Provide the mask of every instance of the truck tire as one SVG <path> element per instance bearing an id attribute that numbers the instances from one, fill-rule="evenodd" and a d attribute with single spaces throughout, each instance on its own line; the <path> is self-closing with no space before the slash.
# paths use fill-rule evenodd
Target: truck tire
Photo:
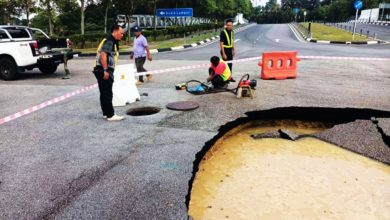
<path id="1" fill-rule="evenodd" d="M 52 74 L 56 72 L 58 65 L 54 64 L 47 64 L 45 65 L 41 65 L 38 67 L 40 71 L 44 74 Z"/>
<path id="2" fill-rule="evenodd" d="M 0 77 L 4 79 L 5 80 L 12 80 L 16 79 L 18 71 L 17 68 L 16 64 L 12 58 L 6 57 L 2 57 L 4 58 L 0 58 Z"/>

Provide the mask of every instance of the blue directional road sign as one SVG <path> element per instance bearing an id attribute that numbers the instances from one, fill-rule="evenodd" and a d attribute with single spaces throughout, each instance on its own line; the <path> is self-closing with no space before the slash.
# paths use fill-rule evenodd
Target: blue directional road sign
<path id="1" fill-rule="evenodd" d="M 358 0 L 354 2 L 354 7 L 356 10 L 360 10 L 363 6 L 363 5 L 362 1 Z"/>
<path id="2" fill-rule="evenodd" d="M 295 14 L 298 14 L 300 12 L 300 8 L 293 8 L 292 12 Z"/>
<path id="3" fill-rule="evenodd" d="M 177 8 L 173 9 L 157 9 L 156 12 L 156 16 L 159 17 L 193 17 L 193 9 L 191 8 Z"/>

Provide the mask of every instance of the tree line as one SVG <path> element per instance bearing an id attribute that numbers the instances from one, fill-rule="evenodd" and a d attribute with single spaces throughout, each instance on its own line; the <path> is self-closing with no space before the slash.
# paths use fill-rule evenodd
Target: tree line
<path id="1" fill-rule="evenodd" d="M 129 16 L 139 14 L 154 15 L 157 8 L 193 8 L 195 17 L 211 18 L 220 21 L 225 19 L 234 17 L 237 13 L 243 13 L 246 18 L 253 14 L 253 8 L 250 0 L 0 0 L 0 24 L 9 24 L 26 25 L 44 29 L 51 35 L 85 34 L 85 32 L 106 32 L 116 14 L 123 14 Z"/>
<path id="2" fill-rule="evenodd" d="M 252 15 L 251 20 L 257 21 L 259 23 L 282 23 L 294 21 L 312 21 L 335 22 L 345 21 L 354 19 L 356 11 L 353 6 L 354 0 L 282 0 L 280 5 L 276 0 L 270 0 L 263 6 L 255 8 L 254 12 Z M 363 2 L 363 6 L 362 10 L 366 9 L 377 8 L 380 3 L 389 3 L 390 0 L 360 0 Z M 295 13 L 293 12 L 295 7 Z"/>

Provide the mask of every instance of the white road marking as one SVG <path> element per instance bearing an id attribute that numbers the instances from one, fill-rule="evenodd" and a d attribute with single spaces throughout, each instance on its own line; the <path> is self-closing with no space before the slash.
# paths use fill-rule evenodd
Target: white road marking
<path id="1" fill-rule="evenodd" d="M 237 43 L 236 42 L 240 41 L 240 39 L 237 39 L 233 42 Z"/>

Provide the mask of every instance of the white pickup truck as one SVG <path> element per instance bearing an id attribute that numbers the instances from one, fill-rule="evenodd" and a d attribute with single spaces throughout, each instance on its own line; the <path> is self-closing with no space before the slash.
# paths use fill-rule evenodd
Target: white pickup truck
<path id="1" fill-rule="evenodd" d="M 12 80 L 17 78 L 18 73 L 37 68 L 44 74 L 50 74 L 55 72 L 59 64 L 64 62 L 64 53 L 66 53 L 68 60 L 73 58 L 74 54 L 70 48 L 70 41 L 67 39 L 50 39 L 44 32 L 38 29 L 20 26 L 4 26 L 0 25 L 0 77 L 5 80 Z"/>

